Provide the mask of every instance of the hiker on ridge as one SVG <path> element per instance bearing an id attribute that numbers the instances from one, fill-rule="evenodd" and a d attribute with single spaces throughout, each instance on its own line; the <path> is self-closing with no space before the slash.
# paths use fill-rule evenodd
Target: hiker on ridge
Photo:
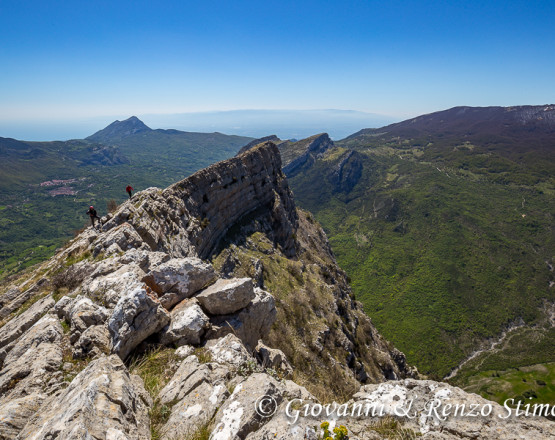
<path id="1" fill-rule="evenodd" d="M 126 188 L 126 192 L 128 193 L 130 199 L 132 197 L 132 193 L 133 189 L 129 184 Z"/>
<path id="2" fill-rule="evenodd" d="M 92 227 L 95 228 L 95 219 L 98 219 L 100 222 L 100 218 L 97 216 L 97 212 L 91 204 L 87 213 L 90 216 Z"/>

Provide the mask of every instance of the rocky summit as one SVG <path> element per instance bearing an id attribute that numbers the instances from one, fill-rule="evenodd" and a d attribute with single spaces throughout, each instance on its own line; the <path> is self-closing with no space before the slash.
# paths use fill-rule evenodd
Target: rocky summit
<path id="1" fill-rule="evenodd" d="M 538 414 L 522 416 L 482 398 L 438 382 L 418 380 L 418 372 L 406 364 L 404 355 L 380 336 L 353 296 L 344 273 L 338 268 L 325 235 L 310 213 L 297 209 L 282 168 L 280 153 L 274 144 L 266 141 L 231 159 L 213 165 L 163 190 L 154 187 L 138 193 L 101 221 L 100 229 L 87 228 L 47 262 L 3 286 L 0 294 L 0 439 L 275 439 L 319 439 L 334 428 L 354 439 L 406 438 L 455 439 L 461 438 L 534 439 L 551 438 L 554 424 Z"/>

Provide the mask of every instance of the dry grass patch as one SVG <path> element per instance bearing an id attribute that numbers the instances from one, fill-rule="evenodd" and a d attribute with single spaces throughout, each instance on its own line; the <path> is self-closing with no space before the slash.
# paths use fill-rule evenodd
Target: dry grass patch
<path id="1" fill-rule="evenodd" d="M 396 419 L 387 415 L 386 417 L 380 419 L 376 422 L 371 425 L 370 429 L 374 431 L 383 436 L 383 438 L 393 440 L 415 440 L 422 435 L 410 429 L 403 427 L 402 423 Z"/>
<path id="2" fill-rule="evenodd" d="M 171 379 L 178 368 L 177 359 L 174 348 L 158 348 L 148 351 L 140 356 L 131 360 L 129 371 L 133 374 L 136 374 L 142 378 L 145 388 L 153 400 L 153 405 L 149 413 L 152 440 L 156 440 L 160 439 L 162 434 L 161 429 L 168 419 L 171 413 L 172 404 L 163 404 L 158 400 L 158 395 L 163 388 Z"/>

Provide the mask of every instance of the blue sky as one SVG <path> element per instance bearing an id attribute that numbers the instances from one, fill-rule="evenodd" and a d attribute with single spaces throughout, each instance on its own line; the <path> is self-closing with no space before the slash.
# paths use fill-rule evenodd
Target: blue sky
<path id="1" fill-rule="evenodd" d="M 348 1 L 163 1 L 88 1 L 0 0 L 0 136 L 11 136 L 13 132 L 32 135 L 32 126 L 79 126 L 96 120 L 100 127 L 111 120 L 135 115 L 246 109 L 341 109 L 377 113 L 401 119 L 460 105 L 490 106 L 555 103 L 555 1 Z"/>

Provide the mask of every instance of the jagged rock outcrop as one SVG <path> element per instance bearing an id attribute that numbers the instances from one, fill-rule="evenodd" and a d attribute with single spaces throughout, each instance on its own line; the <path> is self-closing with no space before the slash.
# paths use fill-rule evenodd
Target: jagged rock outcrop
<path id="1" fill-rule="evenodd" d="M 334 146 L 333 142 L 329 137 L 327 133 L 316 135 L 298 142 L 282 144 L 280 151 L 283 158 L 283 170 L 286 175 L 291 176 L 299 172 L 303 167 L 307 167 L 313 164 L 317 158 L 321 157 L 328 149 Z"/>
<path id="2" fill-rule="evenodd" d="M 8 399 L 4 399 L 0 406 L 0 438 L 5 439 L 11 439 L 16 438 L 18 434 L 26 424 L 29 418 L 33 416 L 41 406 L 47 397 L 45 393 L 36 392 L 18 398 Z"/>
<path id="3" fill-rule="evenodd" d="M 554 424 L 536 413 L 533 417 L 530 409 L 528 416 L 524 415 L 524 408 L 517 417 L 516 409 L 509 409 L 476 395 L 467 393 L 458 388 L 434 381 L 407 380 L 368 385 L 361 388 L 350 401 L 342 404 L 334 403 L 323 405 L 306 398 L 288 399 L 279 405 L 272 419 L 247 439 L 316 439 L 323 433 L 319 426 L 322 420 L 328 420 L 330 432 L 333 427 L 343 425 L 348 429 L 350 439 L 369 440 L 379 440 L 383 438 L 384 420 L 394 420 L 401 424 L 396 430 L 390 427 L 387 438 L 416 438 L 446 440 L 465 439 L 492 439 L 501 440 L 552 439 Z"/>
<path id="4" fill-rule="evenodd" d="M 62 297 L 55 305 L 54 310 L 58 317 L 70 326 L 69 333 L 69 342 L 73 345 L 72 354 L 74 358 L 96 357 L 103 353 L 108 353 L 110 345 L 110 337 L 106 322 L 110 314 L 106 308 L 95 303 L 89 298 L 78 295 L 74 298 L 67 296 Z"/>
<path id="5" fill-rule="evenodd" d="M 508 410 L 499 404 L 487 400 L 477 395 L 467 393 L 459 388 L 433 381 L 420 381 L 408 379 L 403 381 L 394 381 L 381 384 L 364 385 L 354 396 L 350 404 L 371 405 L 375 406 L 385 414 L 402 419 L 405 423 L 405 427 L 421 433 L 426 437 L 442 439 L 461 438 L 502 438 L 507 439 L 536 438 L 548 438 L 553 434 L 555 426 L 541 417 L 530 417 L 517 414 L 515 409 Z"/>
<path id="6" fill-rule="evenodd" d="M 208 333 L 208 338 L 219 338 L 231 333 L 235 334 L 238 338 L 242 340 L 250 351 L 254 350 L 259 340 L 264 336 L 268 334 L 276 318 L 276 309 L 274 297 L 269 293 L 257 287 L 254 292 L 255 296 L 249 305 L 236 313 L 227 315 L 217 315 L 211 318 L 211 328 Z"/>
<path id="7" fill-rule="evenodd" d="M 212 362 L 208 363 L 200 363 L 196 356 L 192 355 L 184 360 L 172 379 L 160 392 L 159 398 L 162 403 L 168 403 L 174 401 L 179 401 L 183 399 L 204 382 L 214 385 L 221 384 L 224 389 L 225 382 L 230 371 L 228 367 L 224 364 Z"/>
<path id="8" fill-rule="evenodd" d="M 72 355 L 74 359 L 93 358 L 100 356 L 102 354 L 109 354 L 111 343 L 109 331 L 107 325 L 96 325 L 88 328 L 83 332 L 75 343 L 72 350 Z"/>
<path id="9" fill-rule="evenodd" d="M 346 193 L 350 192 L 360 179 L 362 175 L 363 166 L 360 153 L 350 149 L 340 160 L 331 173 L 329 177 L 330 182 L 334 185 L 336 191 Z"/>
<path id="10" fill-rule="evenodd" d="M 79 295 L 67 304 L 63 302 L 61 307 L 57 307 L 58 316 L 62 315 L 66 322 L 70 323 L 70 342 L 75 343 L 86 330 L 94 326 L 102 325 L 107 320 L 109 313 L 107 309 L 96 304 L 89 298 Z"/>
<path id="11" fill-rule="evenodd" d="M 124 360 L 132 350 L 149 336 L 161 330 L 170 323 L 171 319 L 169 314 L 154 295 L 145 288 L 139 287 L 121 298 L 116 305 L 109 320 L 108 325 L 112 339 L 112 351 L 120 355 Z"/>
<path id="12" fill-rule="evenodd" d="M 30 394 L 34 391 L 41 391 L 49 385 L 55 385 L 59 378 L 57 374 L 62 363 L 62 351 L 60 343 L 62 338 L 63 329 L 59 321 L 54 315 L 46 314 L 18 339 L 4 360 L 0 374 L 0 402 Z M 55 379 L 51 383 L 50 379 Z"/>
<path id="13" fill-rule="evenodd" d="M 337 267 L 326 238 L 310 214 L 296 209 L 285 179 L 276 145 L 268 143 L 253 147 L 239 156 L 205 169 L 163 191 L 153 187 L 138 194 L 105 219 L 101 230 L 87 229 L 29 277 L 5 290 L 0 302 L 5 308 L 0 335 L 0 438 L 39 439 L 65 438 L 102 439 L 150 439 L 151 433 L 168 440 L 209 432 L 211 440 L 316 438 L 321 433 L 314 429 L 324 416 L 301 417 L 293 424 L 285 409 L 336 397 L 352 397 L 352 403 L 370 401 L 407 402 L 413 394 L 425 401 L 452 396 L 462 403 L 482 399 L 442 384 L 412 380 L 376 385 L 368 384 L 415 375 L 402 354 L 380 336 L 351 293 L 344 273 Z M 477 419 L 466 424 L 437 424 L 432 420 L 420 418 L 403 422 L 427 438 L 459 438 L 497 433 L 498 426 L 489 419 Z M 325 419 L 347 425 L 352 439 L 379 438 L 373 420 L 337 415 Z M 532 432 L 538 439 L 546 438 L 552 422 L 514 420 L 511 433 Z"/>
<path id="14" fill-rule="evenodd" d="M 283 385 L 268 375 L 263 373 L 255 373 L 236 386 L 233 392 L 216 415 L 215 422 L 215 426 L 210 437 L 215 440 L 224 440 L 237 438 L 244 439 L 249 434 L 259 429 L 266 421 L 265 414 L 271 411 L 270 405 L 274 402 L 278 404 L 283 400 Z M 268 403 L 264 405 L 265 402 L 256 402 L 260 397 L 267 398 Z"/>
<path id="15" fill-rule="evenodd" d="M 212 359 L 213 360 L 222 364 L 226 364 L 235 367 L 240 367 L 250 362 L 254 363 L 254 359 L 252 356 L 243 344 L 241 340 L 231 333 L 219 339 L 214 343 L 207 345 Z"/>
<path id="16" fill-rule="evenodd" d="M 198 429 L 206 425 L 211 419 L 230 393 L 225 388 L 225 383 L 210 384 L 204 380 L 190 393 L 172 407 L 172 411 L 168 421 L 164 426 L 162 438 L 165 440 L 170 440 L 181 437 L 192 437 Z"/>
<path id="17" fill-rule="evenodd" d="M 29 418 L 38 410 L 49 395 L 57 391 L 62 384 L 62 379 L 60 369 L 63 357 L 61 343 L 63 331 L 59 321 L 54 315 L 46 314 L 27 330 L 17 339 L 13 341 L 11 349 L 5 358 L 0 373 L 0 438 L 5 439 L 15 438 L 19 432 L 26 424 Z M 49 302 L 42 301 L 42 304 L 48 307 Z"/>
<path id="18" fill-rule="evenodd" d="M 268 368 L 274 369 L 279 371 L 283 371 L 289 377 L 293 372 L 293 368 L 287 360 L 285 354 L 281 350 L 269 347 L 260 341 L 259 342 L 255 351 L 256 356 L 259 362 L 263 367 Z"/>

